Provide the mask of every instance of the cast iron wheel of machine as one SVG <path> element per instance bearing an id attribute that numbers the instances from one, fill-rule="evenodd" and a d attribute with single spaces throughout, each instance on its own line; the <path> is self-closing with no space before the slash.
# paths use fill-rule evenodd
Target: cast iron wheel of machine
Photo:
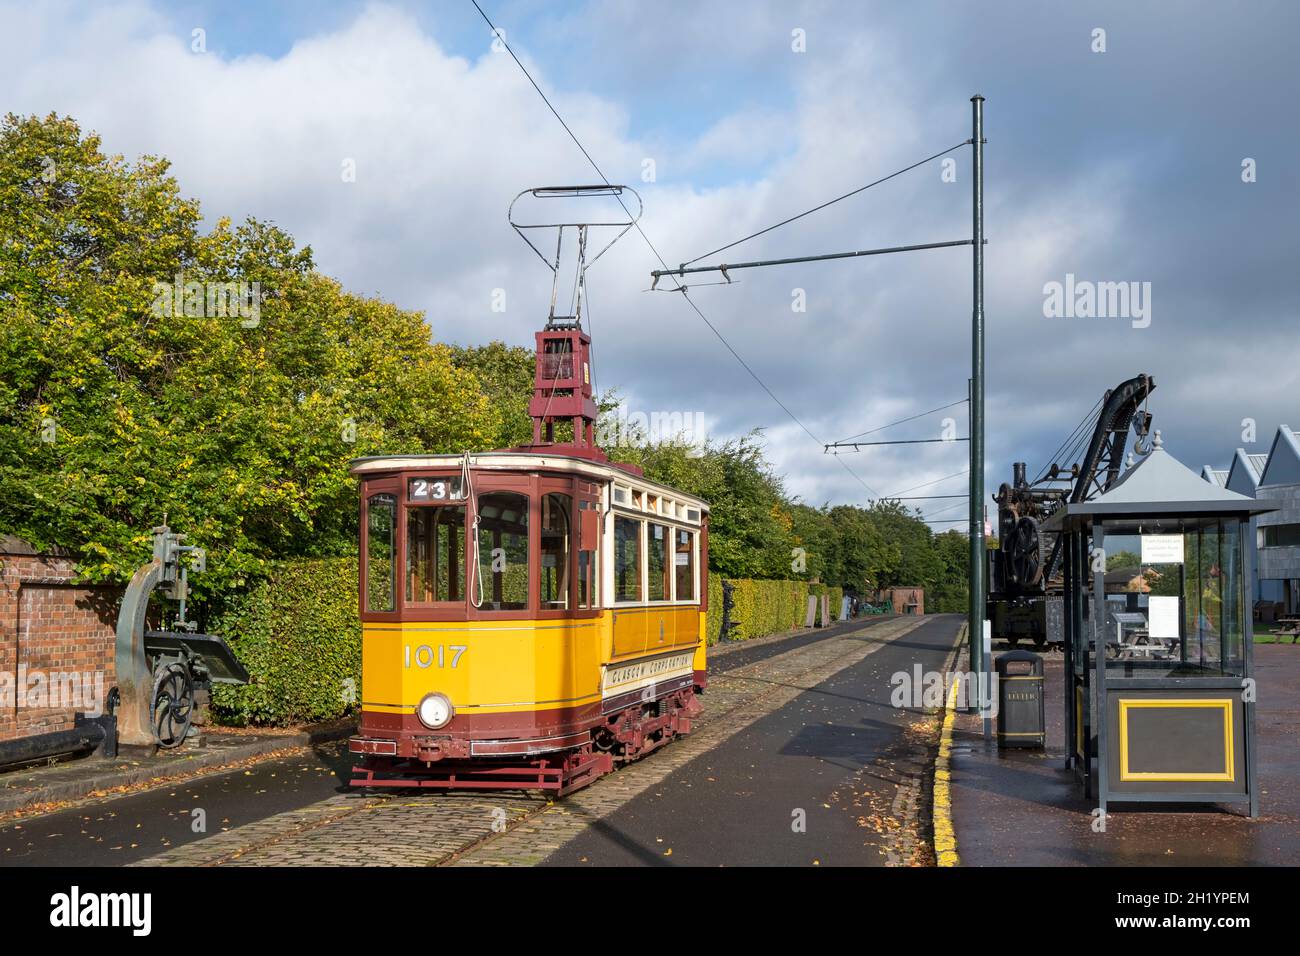
<path id="1" fill-rule="evenodd" d="M 1021 517 L 1015 524 L 1008 550 L 1008 561 L 1014 583 L 1023 588 L 1033 587 L 1037 583 L 1041 566 L 1038 529 L 1035 521 L 1028 517 Z"/>
<path id="2" fill-rule="evenodd" d="M 156 738 L 160 747 L 170 749 L 177 747 L 184 741 L 191 725 L 194 705 L 194 683 L 188 668 L 178 663 L 171 663 L 158 670 L 153 691 L 153 725 Z"/>

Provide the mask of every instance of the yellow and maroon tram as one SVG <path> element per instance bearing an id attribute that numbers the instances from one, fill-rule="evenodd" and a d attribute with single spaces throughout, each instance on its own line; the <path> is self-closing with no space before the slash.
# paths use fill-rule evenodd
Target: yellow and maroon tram
<path id="1" fill-rule="evenodd" d="M 357 786 L 538 787 L 565 792 L 688 731 L 705 685 L 707 504 L 607 462 L 555 449 L 494 452 L 472 456 L 384 457 L 357 461 L 363 500 L 361 595 L 363 655 L 361 725 L 349 748 L 367 758 L 353 776 Z"/>
<path id="2" fill-rule="evenodd" d="M 354 771 L 354 787 L 538 788 L 565 793 L 689 731 L 705 685 L 708 503 L 645 478 L 635 466 L 614 463 L 593 443 L 596 407 L 591 394 L 590 341 L 578 318 L 551 318 L 537 339 L 532 445 L 478 454 L 372 457 L 353 462 L 361 493 L 360 602 L 363 647 L 361 725 L 349 748 L 362 758 Z M 573 432 L 568 441 L 554 442 L 556 424 Z"/>

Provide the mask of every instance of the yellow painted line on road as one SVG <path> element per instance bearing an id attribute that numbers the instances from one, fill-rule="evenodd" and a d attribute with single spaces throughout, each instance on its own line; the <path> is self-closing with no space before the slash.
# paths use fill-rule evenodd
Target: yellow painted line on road
<path id="1" fill-rule="evenodd" d="M 950 761 L 952 742 L 952 733 L 958 696 L 959 682 L 954 681 L 950 689 L 946 705 L 934 774 L 932 807 L 933 812 L 934 846 L 937 865 L 941 867 L 954 867 L 960 864 L 952 818 Z"/>

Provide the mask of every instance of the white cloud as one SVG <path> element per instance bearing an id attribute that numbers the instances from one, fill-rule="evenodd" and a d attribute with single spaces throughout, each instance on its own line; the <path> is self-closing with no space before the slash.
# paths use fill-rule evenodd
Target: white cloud
<path id="1" fill-rule="evenodd" d="M 505 209 L 518 190 L 532 185 L 592 181 L 596 176 L 507 54 L 453 55 L 406 12 L 376 3 L 339 28 L 301 40 L 280 57 L 192 54 L 189 37 L 147 3 L 131 2 L 91 9 L 54 4 L 1 4 L 0 77 L 14 112 L 63 112 L 102 134 L 110 151 L 168 156 L 186 194 L 200 198 L 206 215 L 273 219 L 314 250 L 320 268 L 354 289 L 423 310 L 436 336 L 466 343 L 499 338 L 524 345 L 545 316 L 550 275 L 506 226 Z M 799 12 L 810 24 L 810 52 L 789 69 L 793 107 L 720 102 L 698 136 L 641 142 L 633 134 L 627 105 L 595 90 L 556 93 L 515 32 L 511 42 L 577 135 L 611 178 L 632 183 L 646 198 L 645 231 L 673 265 L 868 181 L 969 135 L 966 100 L 925 101 L 908 86 L 916 68 L 868 23 L 836 33 L 834 21 Z M 946 251 L 738 273 L 735 287 L 694 289 L 695 301 L 764 380 L 821 440 L 830 441 L 962 396 L 969 367 L 969 251 Z M 1041 283 L 1132 249 L 1125 203 L 1135 186 L 1127 161 L 1056 176 L 1051 189 L 1024 190 L 1003 153 L 989 182 L 989 476 L 1061 437 L 1111 381 L 1113 371 L 1143 360 L 1111 354 L 1097 381 L 1079 349 L 1114 349 L 1114 335 L 1095 327 L 1051 328 L 1041 314 Z M 590 273 L 598 382 L 619 385 L 641 410 L 702 411 L 721 438 L 765 426 L 770 455 L 805 501 L 862 501 L 867 492 L 772 402 L 693 313 L 672 294 L 645 294 L 655 257 L 632 232 Z M 962 149 L 958 184 L 943 184 L 936 164 L 720 256 L 730 262 L 969 236 L 969 163 Z M 897 491 L 965 468 L 965 445 L 874 449 L 845 460 L 877 492 Z M 734 33 L 695 37 L 672 69 L 686 69 L 712 45 L 736 60 L 788 55 L 789 17 L 769 12 Z M 765 170 L 740 182 L 696 189 L 678 175 L 729 163 Z M 628 41 L 628 70 L 663 69 L 671 36 Z M 640 183 L 641 160 L 661 154 L 678 167 L 658 185 Z M 939 428 L 940 414 L 879 437 L 928 436 Z M 1132 341 L 1146 348 L 1167 342 L 1160 315 L 1150 336 Z M 505 315 L 489 310 L 496 287 L 509 293 Z M 792 289 L 804 289 L 809 311 L 791 312 Z M 346 159 L 356 161 L 356 183 L 341 181 Z M 634 27 L 623 12 L 609 22 Z M 964 407 L 953 412 L 965 434 Z"/>

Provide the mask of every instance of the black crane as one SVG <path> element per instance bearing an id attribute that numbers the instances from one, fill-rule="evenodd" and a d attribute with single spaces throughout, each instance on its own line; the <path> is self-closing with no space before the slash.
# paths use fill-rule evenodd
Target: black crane
<path id="1" fill-rule="evenodd" d="M 1138 434 L 1135 450 L 1145 455 L 1153 416 L 1143 408 L 1155 384 L 1150 374 L 1140 374 L 1107 391 L 1057 452 L 1052 461 L 1032 483 L 1028 480 L 1025 462 L 1014 462 L 1012 482 L 1002 484 L 993 499 L 998 505 L 999 548 L 989 552 L 989 586 L 987 612 L 995 637 L 1003 637 L 1013 646 L 1023 638 L 1031 639 L 1039 648 L 1047 642 L 1047 597 L 1060 591 L 1061 537 L 1040 533 L 1041 524 L 1065 502 L 1078 503 L 1108 491 L 1122 471 L 1130 428 Z M 1073 458 L 1081 450 L 1083 457 L 1065 468 L 1059 461 Z"/>

